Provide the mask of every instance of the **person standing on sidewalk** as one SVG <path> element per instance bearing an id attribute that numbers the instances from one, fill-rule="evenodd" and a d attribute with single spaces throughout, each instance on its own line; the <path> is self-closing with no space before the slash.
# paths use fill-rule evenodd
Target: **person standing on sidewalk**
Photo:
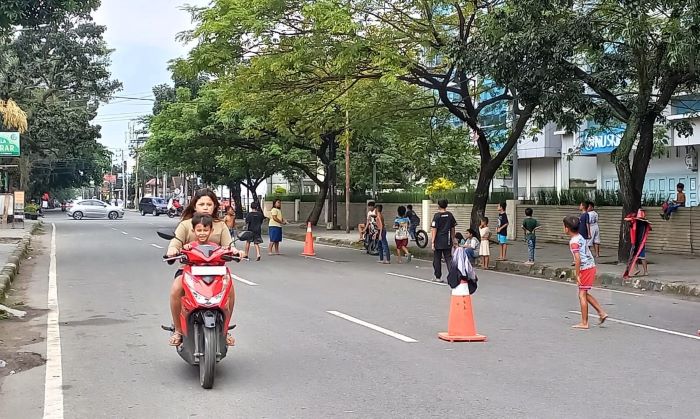
<path id="1" fill-rule="evenodd" d="M 570 237 L 569 247 L 574 259 L 576 276 L 579 290 L 578 294 L 581 311 L 581 322 L 571 327 L 578 329 L 588 329 L 588 305 L 590 304 L 598 312 L 599 318 L 599 325 L 603 324 L 608 316 L 604 311 L 596 299 L 589 293 L 595 280 L 596 272 L 596 265 L 585 238 L 579 234 L 580 220 L 573 216 L 568 216 L 563 219 L 564 229 L 565 233 Z"/>
<path id="2" fill-rule="evenodd" d="M 509 222 L 506 212 L 506 202 L 502 202 L 498 204 L 498 216 L 497 237 L 500 248 L 499 260 L 503 261 L 507 261 L 507 249 L 508 243 L 507 230 Z"/>
<path id="3" fill-rule="evenodd" d="M 522 226 L 528 248 L 528 259 L 526 264 L 530 265 L 534 264 L 535 260 L 536 234 L 536 230 L 541 227 L 539 223 L 533 216 L 533 208 L 525 208 L 525 214 L 526 218 L 523 220 L 523 224 Z"/>
<path id="4" fill-rule="evenodd" d="M 269 238 L 270 242 L 268 248 L 268 255 L 280 255 L 279 249 L 279 245 L 282 240 L 282 226 L 289 223 L 284 218 L 281 209 L 281 200 L 276 198 L 273 202 L 273 206 L 270 211 L 269 230 Z"/>
<path id="5" fill-rule="evenodd" d="M 599 219 L 599 214 L 595 210 L 595 204 L 591 201 L 587 201 L 588 223 L 588 230 L 590 238 L 589 241 L 589 247 L 593 248 L 595 252 L 595 257 L 600 258 L 600 248 L 601 240 L 600 236 Z"/>
<path id="6" fill-rule="evenodd" d="M 383 205 L 379 204 L 380 205 L 376 205 L 376 217 L 377 227 L 380 233 L 379 249 L 379 258 L 378 262 L 385 264 L 390 264 L 390 249 L 388 244 L 387 235 L 386 225 L 385 220 L 383 213 Z M 386 261 L 384 258 L 386 255 Z"/>
<path id="7" fill-rule="evenodd" d="M 432 248 L 434 253 L 433 258 L 433 262 L 435 281 L 440 282 L 444 282 L 442 279 L 442 260 L 444 260 L 449 271 L 452 258 L 451 249 L 456 246 L 456 227 L 457 223 L 452 213 L 447 210 L 448 202 L 445 198 L 438 201 L 438 212 L 434 215 L 431 226 Z"/>
<path id="8" fill-rule="evenodd" d="M 489 222 L 488 217 L 483 216 L 480 222 L 479 234 L 481 238 L 479 253 L 482 262 L 481 265 L 482 268 L 487 270 L 489 269 L 490 255 L 490 244 L 491 232 L 488 226 Z"/>

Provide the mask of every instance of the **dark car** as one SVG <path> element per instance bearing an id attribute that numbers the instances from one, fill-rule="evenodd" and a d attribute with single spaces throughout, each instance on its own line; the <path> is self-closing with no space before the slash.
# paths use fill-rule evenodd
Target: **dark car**
<path id="1" fill-rule="evenodd" d="M 139 205 L 139 210 L 142 216 L 149 214 L 156 216 L 167 213 L 167 202 L 164 198 L 156 197 L 145 197 L 140 200 Z"/>

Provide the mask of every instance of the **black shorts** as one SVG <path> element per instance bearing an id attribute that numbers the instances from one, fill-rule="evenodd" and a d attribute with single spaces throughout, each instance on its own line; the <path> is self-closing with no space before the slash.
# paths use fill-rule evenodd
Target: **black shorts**
<path id="1" fill-rule="evenodd" d="M 253 238 L 247 241 L 250 243 L 258 244 L 262 244 L 263 242 L 262 236 L 260 232 L 255 232 L 257 233 L 253 233 Z"/>
<path id="2" fill-rule="evenodd" d="M 176 278 L 182 275 L 183 275 L 183 270 L 184 269 L 180 268 L 178 269 L 177 269 L 175 273 L 174 278 Z"/>

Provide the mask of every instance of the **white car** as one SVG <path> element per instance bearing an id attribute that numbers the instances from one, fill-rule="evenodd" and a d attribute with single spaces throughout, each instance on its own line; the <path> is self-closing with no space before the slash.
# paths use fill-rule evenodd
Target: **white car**
<path id="1" fill-rule="evenodd" d="M 116 206 L 110 205 L 102 201 L 94 199 L 88 199 L 86 200 L 81 200 L 74 203 L 67 212 L 68 216 L 78 220 L 85 218 L 106 218 L 113 220 L 124 217 L 124 208 Z"/>

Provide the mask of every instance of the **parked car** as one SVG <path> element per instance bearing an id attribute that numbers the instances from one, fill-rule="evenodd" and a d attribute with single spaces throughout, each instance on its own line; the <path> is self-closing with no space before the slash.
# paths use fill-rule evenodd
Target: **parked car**
<path id="1" fill-rule="evenodd" d="M 167 214 L 167 202 L 164 198 L 158 197 L 145 197 L 140 200 L 138 209 L 142 216 L 144 216 L 147 214 L 151 214 L 155 216 L 162 214 Z"/>
<path id="2" fill-rule="evenodd" d="M 93 199 L 79 201 L 74 202 L 72 206 L 67 209 L 67 215 L 77 220 L 85 218 L 107 218 L 113 220 L 124 217 L 124 209 L 116 206 L 113 206 L 99 200 Z"/>

